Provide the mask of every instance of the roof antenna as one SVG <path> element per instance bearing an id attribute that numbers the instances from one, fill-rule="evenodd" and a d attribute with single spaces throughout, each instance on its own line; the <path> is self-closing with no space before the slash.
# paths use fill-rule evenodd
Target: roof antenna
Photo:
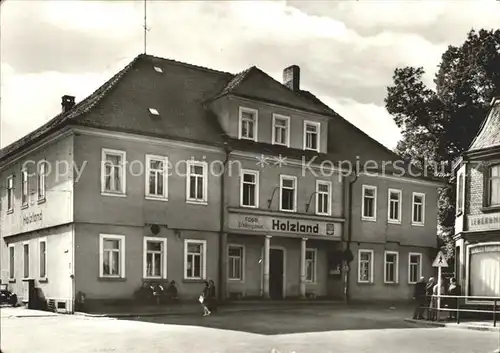
<path id="1" fill-rule="evenodd" d="M 149 30 L 149 28 L 147 26 L 147 0 L 144 0 L 144 38 L 144 54 L 146 54 L 147 50 L 147 33 Z"/>

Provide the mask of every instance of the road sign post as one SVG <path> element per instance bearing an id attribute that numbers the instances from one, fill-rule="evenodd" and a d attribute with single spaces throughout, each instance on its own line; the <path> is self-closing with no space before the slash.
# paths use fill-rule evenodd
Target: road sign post
<path id="1" fill-rule="evenodd" d="M 444 255 L 443 252 L 440 251 L 436 257 L 433 263 L 433 267 L 437 267 L 438 269 L 438 291 L 437 296 L 438 294 L 437 305 L 438 315 L 437 319 L 439 322 L 440 316 L 441 303 L 441 299 L 442 273 L 442 268 L 444 267 L 448 267 L 448 264 Z"/>

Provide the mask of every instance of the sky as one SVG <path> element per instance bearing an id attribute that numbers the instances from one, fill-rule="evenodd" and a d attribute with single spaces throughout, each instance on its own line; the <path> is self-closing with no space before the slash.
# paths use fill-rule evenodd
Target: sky
<path id="1" fill-rule="evenodd" d="M 394 68 L 408 66 L 423 66 L 426 72 L 425 81 L 430 87 L 442 54 L 449 45 L 460 45 L 471 28 L 498 28 L 500 21 L 500 2 L 494 0 L 428 1 L 256 1 L 169 1 L 149 0 L 147 6 L 148 22 L 147 53 L 219 70 L 236 73 L 255 65 L 281 82 L 283 68 L 298 64 L 301 69 L 301 88 L 309 90 L 344 117 L 372 137 L 391 149 L 395 147 L 400 137 L 399 130 L 384 107 L 387 86 L 391 85 Z M 75 96 L 77 102 L 82 100 L 144 50 L 144 1 L 42 1 L 3 0 L 0 10 L 1 106 L 0 146 L 4 147 L 45 123 L 61 111 L 61 96 L 67 94 Z"/>

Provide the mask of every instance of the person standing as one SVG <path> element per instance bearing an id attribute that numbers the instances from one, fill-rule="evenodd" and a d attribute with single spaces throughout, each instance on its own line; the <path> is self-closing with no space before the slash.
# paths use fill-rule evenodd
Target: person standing
<path id="1" fill-rule="evenodd" d="M 448 298 L 448 306 L 450 310 L 449 313 L 449 319 L 456 319 L 458 313 L 457 311 L 459 298 Z M 450 279 L 450 285 L 448 289 L 448 295 L 453 296 L 460 296 L 461 294 L 461 289 L 460 285 L 458 285 L 455 277 L 454 277 Z"/>
<path id="2" fill-rule="evenodd" d="M 209 305 L 208 307 L 211 313 L 212 312 L 217 311 L 217 300 L 215 284 L 213 280 L 209 280 Z"/>
<path id="3" fill-rule="evenodd" d="M 419 281 L 415 285 L 414 293 L 414 297 L 413 298 L 415 303 L 415 307 L 414 311 L 413 318 L 418 320 L 423 319 L 423 314 L 426 303 L 426 287 L 425 278 L 421 277 Z"/>
<path id="4" fill-rule="evenodd" d="M 427 320 L 432 320 L 433 318 L 432 303 L 433 290 L 435 285 L 435 281 L 434 277 L 430 277 L 427 284 L 425 288 L 426 295 L 425 302 L 427 309 Z"/>

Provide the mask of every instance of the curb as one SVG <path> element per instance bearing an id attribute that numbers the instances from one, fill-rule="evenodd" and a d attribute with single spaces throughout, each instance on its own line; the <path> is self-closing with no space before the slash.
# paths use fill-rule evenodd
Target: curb
<path id="1" fill-rule="evenodd" d="M 492 332 L 500 332 L 500 327 L 493 327 L 474 325 L 470 325 L 466 323 L 460 324 L 453 324 L 441 322 L 433 322 L 420 320 L 410 319 L 404 319 L 405 322 L 416 324 L 424 327 L 428 326 L 435 327 L 442 327 L 458 329 L 467 330 L 485 331 Z M 500 353 L 500 351 L 498 350 L 491 353 Z"/>

